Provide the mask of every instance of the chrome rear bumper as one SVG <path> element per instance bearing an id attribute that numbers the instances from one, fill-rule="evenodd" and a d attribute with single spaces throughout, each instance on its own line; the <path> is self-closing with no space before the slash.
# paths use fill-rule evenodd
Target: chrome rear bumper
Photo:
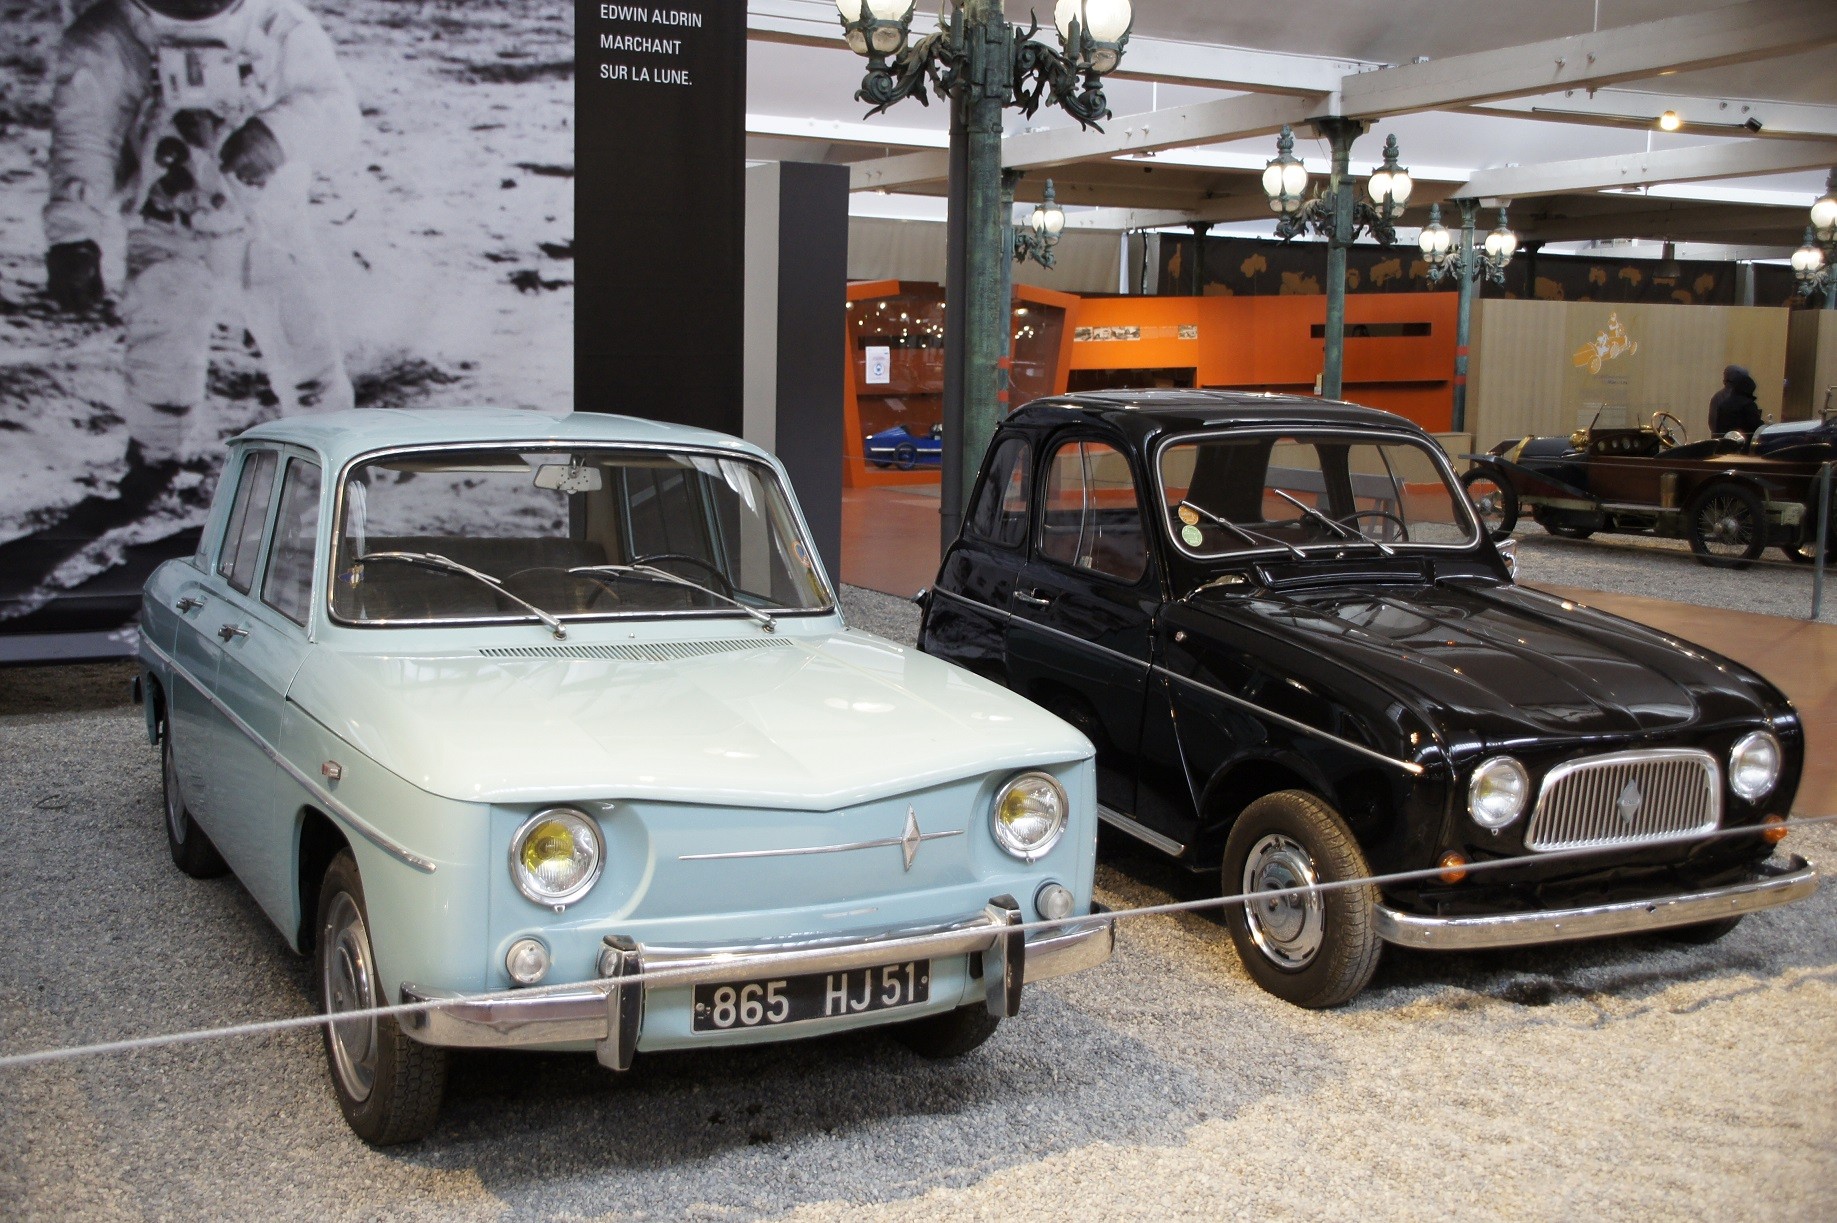
<path id="1" fill-rule="evenodd" d="M 1478 949 L 1595 938 L 1702 923 L 1771 908 L 1811 895 L 1819 885 L 1815 867 L 1795 854 L 1782 865 L 1763 864 L 1751 880 L 1729 886 L 1652 899 L 1618 902 L 1567 909 L 1450 917 L 1426 917 L 1377 906 L 1376 931 L 1384 941 L 1411 947 L 1438 949 Z"/>
<path id="2" fill-rule="evenodd" d="M 1019 907 L 1004 896 L 976 916 L 934 927 L 868 936 L 744 947 L 688 948 L 655 947 L 608 935 L 600 959 L 601 979 L 589 983 L 533 988 L 485 998 L 467 998 L 456 992 L 403 984 L 403 1002 L 439 1001 L 440 1007 L 403 1018 L 403 1030 L 424 1043 L 455 1048 L 512 1048 L 594 1042 L 601 1062 L 615 1069 L 628 1069 L 642 1028 L 645 996 L 653 990 L 879 966 L 907 959 L 980 955 L 989 1011 L 1009 1017 L 1018 1011 L 1021 986 L 1101 965 L 1114 953 L 1114 922 L 1098 904 L 1090 916 L 1029 939 L 1001 928 L 1020 923 Z"/>

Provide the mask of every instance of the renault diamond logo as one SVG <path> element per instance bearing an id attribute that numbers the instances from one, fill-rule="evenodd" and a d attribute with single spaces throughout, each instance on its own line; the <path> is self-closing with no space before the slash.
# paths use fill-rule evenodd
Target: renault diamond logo
<path id="1" fill-rule="evenodd" d="M 1636 780 L 1630 780 L 1620 793 L 1616 805 L 1616 810 L 1624 824 L 1630 828 L 1643 803 L 1643 795 Z"/>
<path id="2" fill-rule="evenodd" d="M 909 806 L 904 830 L 900 842 L 902 850 L 905 870 L 910 871 L 923 838 L 916 816 L 915 807 Z"/>

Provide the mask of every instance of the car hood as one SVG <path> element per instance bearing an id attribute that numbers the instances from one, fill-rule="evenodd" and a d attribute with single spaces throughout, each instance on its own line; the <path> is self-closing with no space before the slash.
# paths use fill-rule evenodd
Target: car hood
<path id="1" fill-rule="evenodd" d="M 1447 585 L 1339 587 L 1329 593 L 1264 591 L 1246 598 L 1206 601 L 1213 614 L 1234 620 L 1247 616 L 1270 633 L 1302 642 L 1313 653 L 1366 675 L 1385 690 L 1410 698 L 1421 713 L 1455 740 L 1500 746 L 1533 738 L 1635 736 L 1768 713 L 1765 682 L 1730 661 L 1630 622 L 1525 587 Z"/>
<path id="2" fill-rule="evenodd" d="M 312 652 L 291 686 L 288 698 L 304 712 L 390 770 L 428 792 L 468 801 L 527 802 L 619 797 L 810 810 L 830 810 L 996 769 L 1010 769 L 1084 759 L 1093 748 L 1075 729 L 1005 689 L 948 664 L 865 633 L 845 632 L 673 643 L 553 645 L 406 655 L 323 647 Z"/>

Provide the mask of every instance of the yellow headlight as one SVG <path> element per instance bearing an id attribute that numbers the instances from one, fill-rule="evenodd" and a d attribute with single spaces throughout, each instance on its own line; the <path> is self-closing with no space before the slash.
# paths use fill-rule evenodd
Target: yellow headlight
<path id="1" fill-rule="evenodd" d="M 569 808 L 553 808 L 537 813 L 517 831 L 511 846 L 511 874 L 520 892 L 534 902 L 546 905 L 566 905 L 583 896 L 597 879 L 602 863 L 602 839 L 597 826 L 586 814 Z"/>
<path id="2" fill-rule="evenodd" d="M 1031 862 L 1051 849 L 1064 830 L 1068 806 L 1064 790 L 1054 778 L 1045 773 L 1024 773 L 1006 784 L 998 794 L 991 815 L 992 833 L 998 844 L 1012 856 Z"/>

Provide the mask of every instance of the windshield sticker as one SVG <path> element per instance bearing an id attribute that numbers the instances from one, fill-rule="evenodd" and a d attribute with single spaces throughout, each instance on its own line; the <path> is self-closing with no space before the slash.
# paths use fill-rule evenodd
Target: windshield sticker
<path id="1" fill-rule="evenodd" d="M 1196 527 L 1200 520 L 1198 512 L 1189 506 L 1181 505 L 1178 511 L 1178 516 L 1183 523 L 1190 527 Z"/>
<path id="2" fill-rule="evenodd" d="M 1199 528 L 1191 522 L 1182 528 L 1181 537 L 1189 546 L 1198 547 L 1202 542 L 1203 537 Z M 1183 517 L 1190 512 L 1182 510 Z"/>

